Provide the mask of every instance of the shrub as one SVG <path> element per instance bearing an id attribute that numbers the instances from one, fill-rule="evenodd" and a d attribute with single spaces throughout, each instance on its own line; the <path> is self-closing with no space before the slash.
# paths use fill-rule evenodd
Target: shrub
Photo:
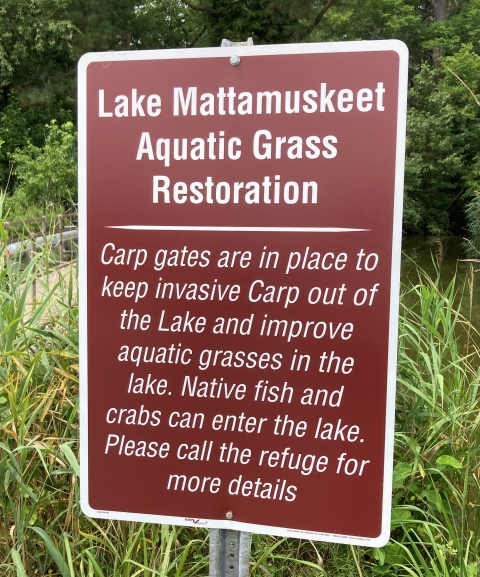
<path id="1" fill-rule="evenodd" d="M 55 207 L 62 207 L 65 211 L 77 202 L 77 181 L 76 132 L 72 122 L 67 122 L 59 127 L 53 119 L 50 124 L 46 125 L 46 136 L 44 146 L 40 148 L 30 142 L 22 149 L 15 152 L 12 156 L 17 185 L 10 203 L 12 207 L 33 205 L 46 212 Z"/>

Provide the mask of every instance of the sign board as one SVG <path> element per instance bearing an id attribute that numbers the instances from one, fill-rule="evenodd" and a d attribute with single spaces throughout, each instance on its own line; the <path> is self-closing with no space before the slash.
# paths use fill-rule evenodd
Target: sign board
<path id="1" fill-rule="evenodd" d="M 87 54 L 79 64 L 81 360 L 81 499 L 83 512 L 94 517 L 222 528 L 330 541 L 380 546 L 388 540 L 390 517 L 407 68 L 407 48 L 399 41 L 384 41 Z"/>

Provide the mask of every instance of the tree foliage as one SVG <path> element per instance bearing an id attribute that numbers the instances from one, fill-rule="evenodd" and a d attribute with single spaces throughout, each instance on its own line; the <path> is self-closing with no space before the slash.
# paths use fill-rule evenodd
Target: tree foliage
<path id="1" fill-rule="evenodd" d="M 48 83 L 62 75 L 66 70 L 74 28 L 66 13 L 66 0 L 3 0 L 0 9 L 0 87 L 4 88 L 20 84 L 31 87 L 39 86 L 40 82 Z"/>
<path id="2" fill-rule="evenodd" d="M 456 131 L 457 111 L 453 105 L 448 93 L 436 90 L 435 81 L 435 72 L 424 65 L 415 78 L 415 82 L 409 93 L 410 106 L 407 122 L 407 158 L 405 180 L 405 214 L 404 225 L 407 231 L 420 232 L 425 226 L 429 233 L 435 234 L 448 229 L 450 212 L 458 193 L 458 184 L 464 175 L 464 167 L 461 153 L 465 144 L 465 135 Z"/>
<path id="3" fill-rule="evenodd" d="M 76 201 L 77 178 L 76 135 L 73 124 L 69 122 L 59 126 L 53 121 L 45 127 L 45 142 L 43 147 L 37 147 L 29 141 L 22 149 L 18 149 L 11 157 L 14 164 L 17 180 L 15 195 L 11 197 L 10 206 L 17 215 L 31 206 L 35 206 L 45 213 L 52 210 L 65 209 L 71 207 Z"/>
<path id="4" fill-rule="evenodd" d="M 0 10 L 0 182 L 4 188 L 10 176 L 9 194 L 16 194 L 22 183 L 18 164 L 11 164 L 21 151 L 45 147 L 45 125 L 55 118 L 58 127 L 75 119 L 76 61 L 83 53 L 93 51 L 180 48 L 198 46 L 219 46 L 223 38 L 238 41 L 252 36 L 255 44 L 398 38 L 406 43 L 410 52 L 410 81 L 406 174 L 405 231 L 431 233 L 453 230 L 459 232 L 465 225 L 465 206 L 480 187 L 480 139 L 478 135 L 480 80 L 480 0 L 425 0 L 422 4 L 411 0 L 142 0 L 3 0 Z"/>

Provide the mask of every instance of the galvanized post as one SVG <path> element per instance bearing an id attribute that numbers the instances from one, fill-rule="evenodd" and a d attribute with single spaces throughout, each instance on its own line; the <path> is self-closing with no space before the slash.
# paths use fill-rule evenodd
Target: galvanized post
<path id="1" fill-rule="evenodd" d="M 227 529 L 210 529 L 210 536 L 209 565 L 209 577 L 248 577 L 249 569 L 250 543 L 250 534 L 246 532 Z"/>
<path id="2" fill-rule="evenodd" d="M 250 545 L 250 533 L 228 529 L 210 529 L 210 536 L 209 563 L 209 577 L 248 577 L 249 569 Z M 226 39 L 222 40 L 221 47 L 253 46 L 253 42 L 252 38 L 248 38 L 246 42 L 232 42 Z M 240 57 L 234 55 L 230 59 L 230 63 L 235 67 L 240 64 Z M 226 518 L 230 519 L 234 516 L 229 511 Z"/>
<path id="3" fill-rule="evenodd" d="M 252 46 L 254 45 L 253 40 L 250 36 L 246 41 L 242 42 L 233 42 L 227 39 L 223 39 L 221 45 L 221 47 L 227 47 L 248 46 Z"/>

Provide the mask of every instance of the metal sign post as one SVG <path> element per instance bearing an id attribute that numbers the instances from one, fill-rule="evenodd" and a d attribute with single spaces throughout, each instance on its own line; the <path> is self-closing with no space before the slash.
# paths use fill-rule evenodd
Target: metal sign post
<path id="1" fill-rule="evenodd" d="M 226 529 L 211 529 L 210 534 L 209 557 L 209 577 L 247 577 L 249 572 L 250 536 L 249 532 L 238 531 Z M 244 42 L 233 42 L 227 39 L 222 40 L 221 47 L 249 46 L 253 46 L 253 39 L 249 38 Z M 232 65 L 237 61 L 233 60 Z"/>
<path id="2" fill-rule="evenodd" d="M 209 571 L 209 577 L 247 577 L 249 572 L 250 534 L 246 532 L 226 529 L 210 529 Z"/>

